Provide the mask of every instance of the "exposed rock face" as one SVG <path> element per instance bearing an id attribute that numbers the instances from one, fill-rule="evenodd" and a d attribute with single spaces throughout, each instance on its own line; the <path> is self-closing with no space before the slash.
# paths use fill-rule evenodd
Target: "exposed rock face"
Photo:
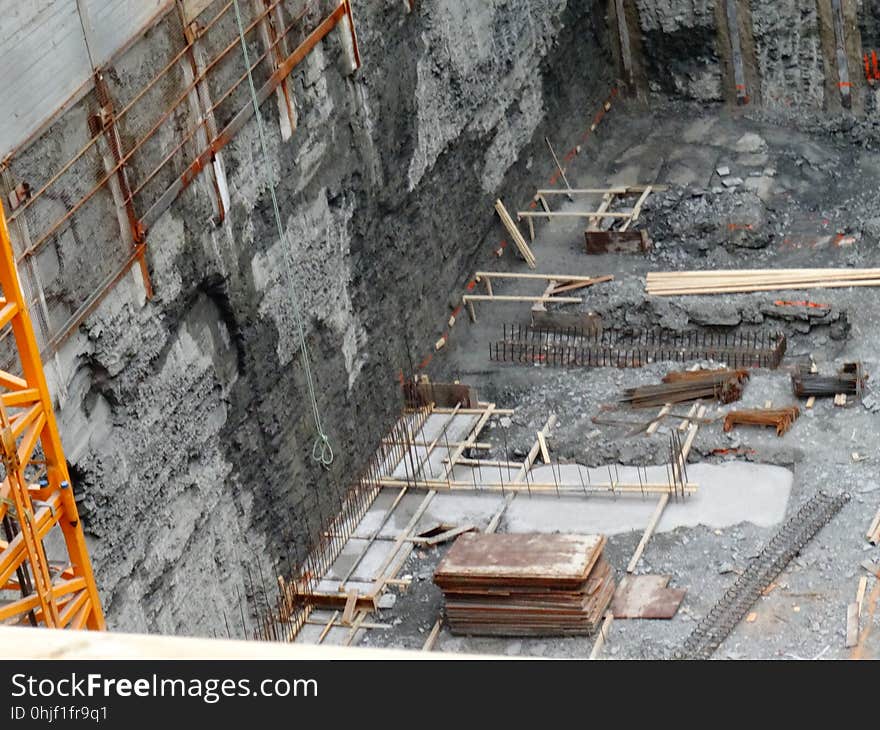
<path id="1" fill-rule="evenodd" d="M 249 622 L 248 598 L 268 587 L 298 558 L 341 492 L 400 408 L 395 374 L 421 359 L 438 336 L 450 292 L 460 290 L 477 254 L 502 237 L 490 207 L 498 195 L 521 200 L 534 188 L 527 170 L 532 157 L 546 162 L 544 134 L 572 144 L 612 87 L 600 4 L 559 0 L 438 0 L 406 15 L 399 0 L 375 0 L 355 6 L 363 67 L 353 78 L 343 73 L 339 39 L 334 35 L 318 46 L 292 76 L 301 120 L 290 142 L 281 142 L 275 104 L 263 105 L 294 281 L 285 279 L 284 248 L 276 231 L 254 122 L 250 123 L 223 152 L 233 206 L 223 226 L 213 224 L 209 191 L 201 184 L 190 186 L 149 233 L 149 263 L 157 297 L 147 302 L 137 273 L 125 279 L 66 344 L 50 373 L 64 397 L 59 415 L 109 622 L 114 629 L 200 634 L 243 633 L 240 604 Z M 336 454 L 329 473 L 310 460 L 314 432 L 292 301 L 301 302 L 313 363 L 320 410 Z M 170 31 L 159 25 L 118 63 L 135 71 L 111 75 L 120 87 L 147 73 Z M 56 291 L 84 286 L 90 252 L 65 242 Z M 63 156 L 49 137 L 28 151 L 28 164 L 49 164 Z M 97 248 L 114 237 L 107 220 L 81 220 Z M 82 111 L 75 107 L 59 125 L 83 125 Z"/>
<path id="2" fill-rule="evenodd" d="M 823 103 L 825 74 L 822 52 L 817 6 L 815 2 L 804 3 L 793 0 L 781 0 L 771 3 L 752 3 L 752 14 L 759 70 L 764 91 L 763 97 L 766 104 L 795 104 L 821 108 Z"/>
<path id="3" fill-rule="evenodd" d="M 717 31 L 715 19 L 714 0 L 636 0 L 643 34 L 642 43 L 645 55 L 649 85 L 653 90 L 702 101 L 718 101 L 722 100 L 721 69 L 716 41 Z"/>

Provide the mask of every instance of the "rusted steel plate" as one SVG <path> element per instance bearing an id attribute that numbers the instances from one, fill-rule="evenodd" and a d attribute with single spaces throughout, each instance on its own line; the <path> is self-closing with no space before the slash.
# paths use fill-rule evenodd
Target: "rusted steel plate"
<path id="1" fill-rule="evenodd" d="M 457 539 L 435 572 L 435 582 L 442 587 L 451 584 L 477 582 L 486 585 L 515 585 L 525 583 L 532 585 L 576 586 L 584 582 L 600 555 L 606 541 L 604 535 L 536 534 L 466 534 Z"/>
<path id="2" fill-rule="evenodd" d="M 647 575 L 635 576 L 627 575 L 620 582 L 612 602 L 612 611 L 616 619 L 671 619 L 676 613 L 687 591 L 683 589 L 667 588 L 671 576 L 657 575 Z"/>
<path id="3" fill-rule="evenodd" d="M 622 253 L 644 253 L 651 250 L 652 242 L 646 230 L 619 231 L 609 230 L 604 231 L 598 230 L 585 230 L 586 253 L 591 254 L 597 254 L 617 252 Z"/>

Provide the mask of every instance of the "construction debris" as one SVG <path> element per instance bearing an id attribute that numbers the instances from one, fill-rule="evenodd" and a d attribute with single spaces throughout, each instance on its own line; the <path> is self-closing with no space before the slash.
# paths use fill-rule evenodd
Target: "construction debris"
<path id="1" fill-rule="evenodd" d="M 832 397 L 840 394 L 860 397 L 865 386 L 868 376 L 863 371 L 861 362 L 846 363 L 836 376 L 825 376 L 810 372 L 796 371 L 791 377 L 794 394 L 799 398 L 814 397 Z"/>
<path id="2" fill-rule="evenodd" d="M 742 396 L 743 384 L 749 377 L 748 369 L 733 370 L 694 371 L 685 375 L 681 373 L 673 373 L 665 377 L 663 383 L 627 389 L 620 401 L 634 408 L 651 408 L 671 404 L 710 398 L 727 404 L 739 400 Z"/>
<path id="3" fill-rule="evenodd" d="M 735 425 L 755 425 L 775 427 L 778 436 L 784 435 L 790 428 L 793 423 L 800 416 L 800 410 L 796 405 L 779 409 L 747 409 L 730 411 L 725 418 L 723 428 L 725 432 L 731 431 Z"/>
<path id="4" fill-rule="evenodd" d="M 612 603 L 613 616 L 617 619 L 671 619 L 675 615 L 687 592 L 685 589 L 667 588 L 671 575 L 625 575 L 621 581 L 615 593 Z"/>
<path id="5" fill-rule="evenodd" d="M 605 536 L 562 534 L 467 534 L 458 538 L 435 571 L 434 581 L 444 592 L 447 617 L 451 631 L 456 634 L 510 636 L 550 636 L 592 634 L 597 630 L 614 593 L 613 573 L 602 555 L 606 540 Z"/>

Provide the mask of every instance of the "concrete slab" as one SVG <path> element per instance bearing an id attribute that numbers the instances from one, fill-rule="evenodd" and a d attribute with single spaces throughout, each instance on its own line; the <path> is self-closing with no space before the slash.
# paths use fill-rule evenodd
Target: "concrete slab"
<path id="1" fill-rule="evenodd" d="M 688 478 L 699 485 L 699 492 L 685 501 L 669 503 L 657 528 L 661 532 L 699 525 L 720 528 L 746 522 L 765 527 L 779 523 L 784 517 L 793 479 L 792 472 L 781 467 L 735 462 L 724 464 L 697 464 L 688 466 Z M 652 495 L 647 497 L 589 498 L 518 497 L 507 510 L 502 524 L 508 532 L 575 532 L 613 534 L 644 529 L 654 510 L 658 498 Z M 567 465 L 562 467 L 564 483 L 580 483 L 576 472 L 580 469 L 586 482 L 588 471 L 592 481 L 608 481 L 607 470 Z M 638 482 L 635 468 L 618 468 L 619 480 Z M 648 467 L 648 480 L 666 480 L 666 470 L 660 467 Z M 548 467 L 535 469 L 535 479 L 551 478 Z"/>
<path id="2" fill-rule="evenodd" d="M 381 490 L 365 515 L 355 529 L 352 537 L 368 539 L 379 529 L 387 513 L 400 491 L 399 489 L 387 488 Z"/>
<path id="3" fill-rule="evenodd" d="M 418 524 L 417 531 L 428 528 L 434 523 L 444 523 L 458 526 L 473 524 L 479 529 L 484 529 L 489 523 L 493 515 L 498 511 L 504 499 L 501 495 L 453 494 L 442 494 L 438 493 L 433 500 Z"/>
<path id="4" fill-rule="evenodd" d="M 419 475 L 429 477 L 442 475 L 444 471 L 443 459 L 448 457 L 448 452 L 454 450 L 454 446 L 447 447 L 447 443 L 452 444 L 465 439 L 480 417 L 476 415 L 456 415 L 450 421 L 449 414 L 431 414 L 414 440 L 429 444 L 439 437 L 437 444 L 427 459 L 428 446 L 413 446 L 411 450 L 412 458 Z M 409 456 L 393 471 L 393 477 L 406 478 L 407 474 L 411 474 L 413 467 Z M 449 424 L 443 435 L 443 427 L 448 420 Z"/>
<path id="5" fill-rule="evenodd" d="M 369 583 L 377 577 L 377 572 L 390 553 L 393 543 L 389 540 L 375 540 L 367 549 L 368 541 L 361 539 L 350 539 L 344 547 L 340 555 L 326 574 L 325 579 L 343 580 L 356 562 L 357 566 L 351 580 Z M 358 558 L 366 548 L 366 551 L 358 563 Z"/>

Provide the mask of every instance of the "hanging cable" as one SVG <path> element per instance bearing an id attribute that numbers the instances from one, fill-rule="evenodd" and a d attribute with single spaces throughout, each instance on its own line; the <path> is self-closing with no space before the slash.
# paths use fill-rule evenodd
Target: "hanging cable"
<path id="1" fill-rule="evenodd" d="M 283 226 L 276 194 L 274 174 L 269 159 L 265 134 L 246 41 L 244 26 L 238 0 L 233 1 L 244 61 L 247 74 L 265 170 L 278 233 L 282 246 L 287 290 L 294 314 L 295 322 L 299 337 L 302 360 L 310 397 L 315 427 L 318 435 L 314 442 L 312 450 L 312 458 L 326 468 L 333 462 L 334 454 L 330 441 L 322 425 L 316 394 L 302 313 L 295 286 L 295 277 L 290 261 L 291 249 L 288 238 Z"/>

